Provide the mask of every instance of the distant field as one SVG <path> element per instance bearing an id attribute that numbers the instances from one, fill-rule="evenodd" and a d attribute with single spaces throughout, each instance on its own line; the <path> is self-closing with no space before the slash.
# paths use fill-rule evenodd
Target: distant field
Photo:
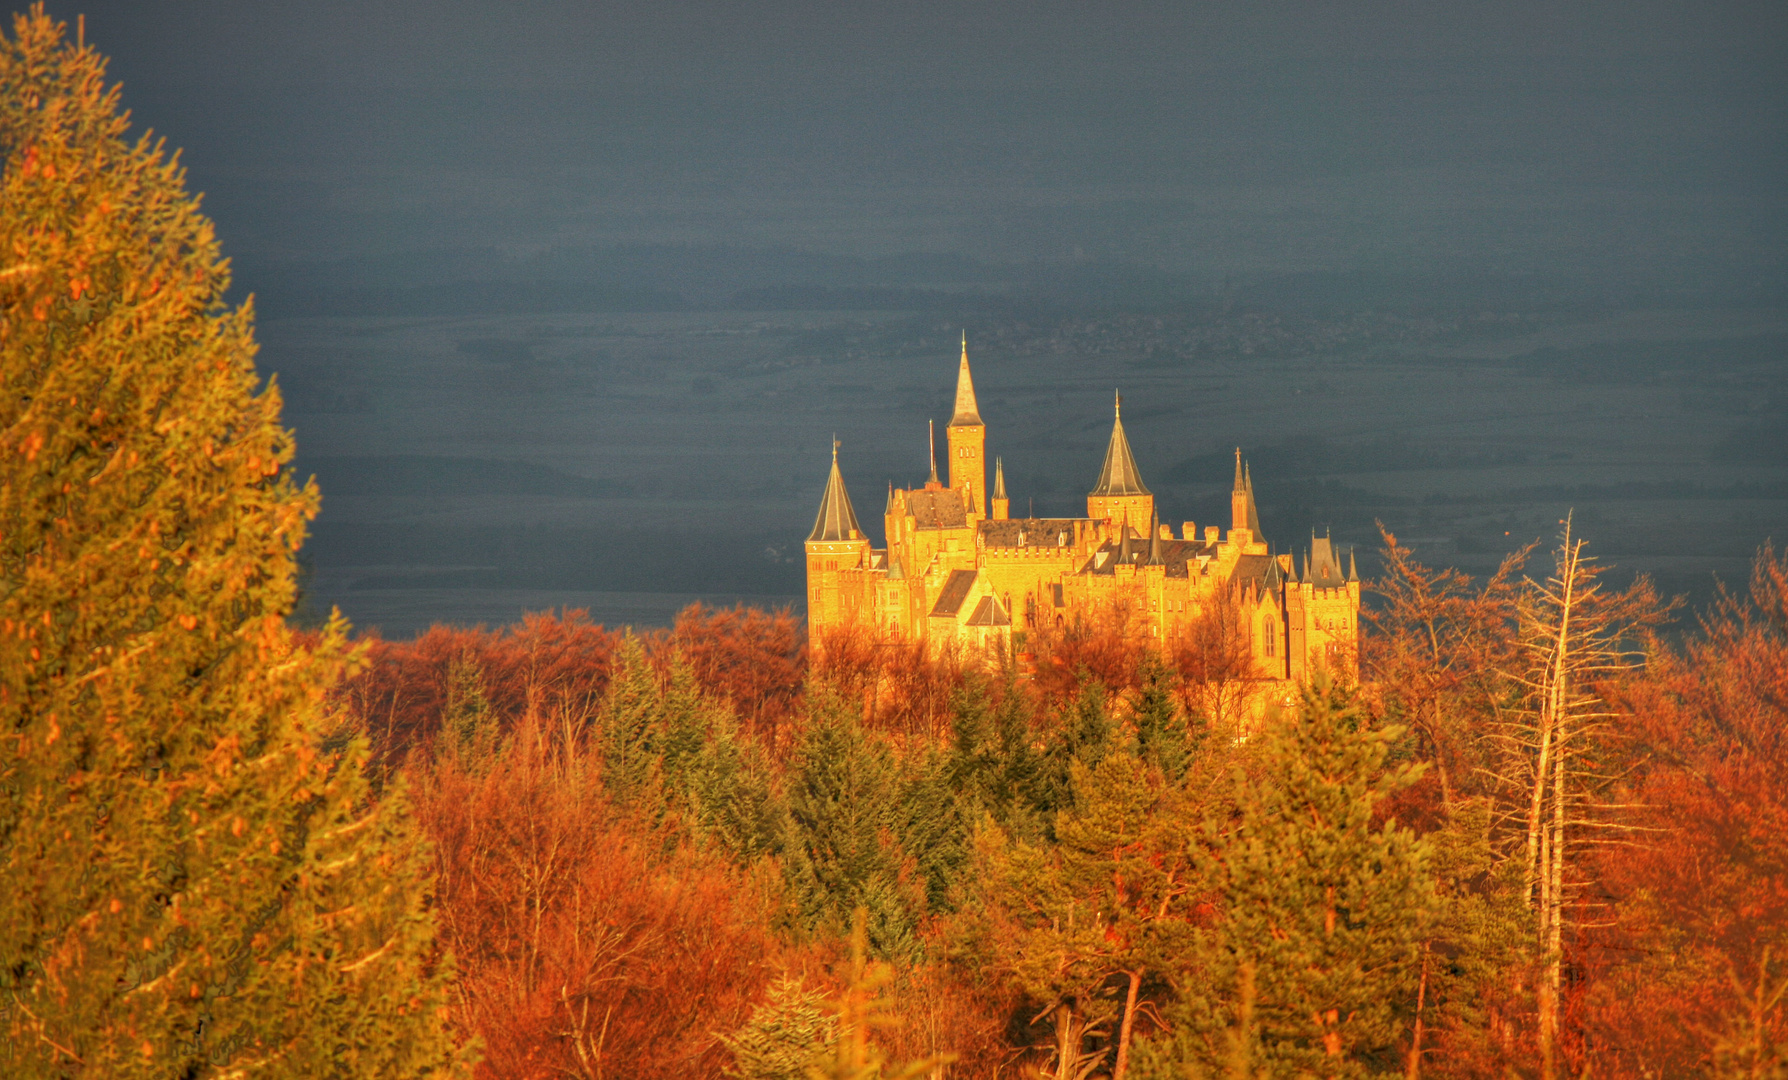
<path id="1" fill-rule="evenodd" d="M 1108 435 L 1113 390 L 1122 390 L 1131 444 L 1167 520 L 1225 523 L 1232 446 L 1250 457 L 1268 539 L 1300 550 L 1313 529 L 1361 547 L 1363 573 L 1381 520 L 1429 561 L 1482 569 L 1519 541 L 1552 535 L 1568 509 L 1602 558 L 1705 599 L 1715 573 L 1737 580 L 1766 538 L 1788 539 L 1788 313 L 1778 311 L 1474 312 L 1447 315 L 1319 314 L 1216 308 L 1155 315 L 945 314 L 775 311 L 465 317 L 286 319 L 263 325 L 263 365 L 279 374 L 300 446 L 300 469 L 318 475 L 326 505 L 308 547 L 312 604 L 339 604 L 355 622 L 406 635 L 433 621 L 499 621 L 531 607 L 588 606 L 600 621 L 660 624 L 693 597 L 798 598 L 803 586 L 799 555 L 837 433 L 842 466 L 861 520 L 878 537 L 885 487 L 924 479 L 926 418 L 946 421 L 959 332 L 966 323 L 991 453 L 1003 456 L 1015 511 L 1079 512 Z"/>

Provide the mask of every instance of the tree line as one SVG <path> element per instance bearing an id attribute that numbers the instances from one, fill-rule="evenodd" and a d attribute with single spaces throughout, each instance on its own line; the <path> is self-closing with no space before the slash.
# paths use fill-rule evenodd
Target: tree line
<path id="1" fill-rule="evenodd" d="M 1788 745 L 1788 557 L 1761 550 L 1750 582 L 1691 618 L 1640 581 L 1616 590 L 1566 520 L 1555 545 L 1520 550 L 1484 579 L 1425 566 L 1387 531 L 1356 683 L 1324 674 L 1262 702 L 1231 607 L 1217 604 L 1173 641 L 1151 646 L 1123 607 L 1033 635 L 996 662 L 842 636 L 810 643 L 790 613 L 690 608 L 663 631 L 612 630 L 567 611 L 492 630 L 437 627 L 409 642 L 353 637 L 343 620 L 294 630 L 295 554 L 321 495 L 293 475 L 277 384 L 256 375 L 251 305 L 227 305 L 228 266 L 171 153 L 148 136 L 133 140 L 102 59 L 34 7 L 0 43 L 0 1068 L 6 1076 L 960 1077 L 1775 1076 L 1788 1069 Z"/>

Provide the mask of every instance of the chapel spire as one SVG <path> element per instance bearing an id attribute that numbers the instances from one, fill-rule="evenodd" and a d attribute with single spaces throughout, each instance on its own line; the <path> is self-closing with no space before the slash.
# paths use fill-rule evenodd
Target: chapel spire
<path id="1" fill-rule="evenodd" d="M 986 428 L 979 414 L 967 356 L 966 335 L 964 331 L 953 415 L 946 428 L 949 457 L 948 475 L 950 488 L 964 491 L 970 514 L 976 518 L 987 518 L 987 479 L 985 461 Z"/>
<path id="2" fill-rule="evenodd" d="M 1248 530 L 1254 539 L 1259 539 L 1258 516 L 1254 506 L 1251 483 L 1251 475 L 1244 463 L 1238 446 L 1235 451 L 1235 470 L 1232 491 L 1232 530 Z"/>
<path id="3" fill-rule="evenodd" d="M 940 485 L 937 471 L 935 449 L 935 428 L 934 421 L 928 419 L 928 450 L 930 462 L 930 471 L 927 486 L 928 490 Z"/>
<path id="4" fill-rule="evenodd" d="M 949 426 L 954 427 L 985 426 L 979 414 L 970 369 L 966 344 L 966 330 L 962 337 L 962 348 L 955 399 L 954 413 Z"/>

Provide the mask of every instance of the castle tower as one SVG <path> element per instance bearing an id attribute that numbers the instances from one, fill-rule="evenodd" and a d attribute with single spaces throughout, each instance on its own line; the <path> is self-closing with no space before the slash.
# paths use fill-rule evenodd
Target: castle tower
<path id="1" fill-rule="evenodd" d="M 834 440 L 831 469 L 813 529 L 804 544 L 807 564 L 807 615 L 810 632 L 837 628 L 848 622 L 847 599 L 842 585 L 842 574 L 861 565 L 871 545 L 860 528 L 842 478 L 837 459 L 838 443 Z"/>
<path id="2" fill-rule="evenodd" d="M 1120 521 L 1151 521 L 1155 519 L 1153 496 L 1143 484 L 1121 422 L 1121 395 L 1114 402 L 1114 427 L 1097 484 L 1088 497 L 1088 516 L 1096 520 L 1104 520 L 1116 527 Z"/>
<path id="3" fill-rule="evenodd" d="M 1003 473 L 1003 460 L 996 458 L 994 487 L 991 499 L 992 507 L 992 519 L 997 520 L 1007 520 L 1009 516 L 1009 500 L 1006 491 Z"/>
<path id="4" fill-rule="evenodd" d="M 949 487 L 960 490 L 966 485 L 969 490 L 970 515 L 974 517 L 987 518 L 986 471 L 984 456 L 986 428 L 979 414 L 970 372 L 964 332 L 953 416 L 947 428 L 947 438 L 950 458 L 948 467 Z"/>

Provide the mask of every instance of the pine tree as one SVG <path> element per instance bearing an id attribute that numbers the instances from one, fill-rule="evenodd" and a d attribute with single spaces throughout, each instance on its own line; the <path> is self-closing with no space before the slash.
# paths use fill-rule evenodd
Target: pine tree
<path id="1" fill-rule="evenodd" d="M 1140 687 L 1136 696 L 1134 719 L 1137 750 L 1142 759 L 1157 769 L 1170 781 L 1178 782 L 1185 774 L 1202 732 L 1194 733 L 1174 699 L 1172 673 L 1159 658 L 1151 654 L 1139 666 Z"/>
<path id="2" fill-rule="evenodd" d="M 473 656 L 462 654 L 450 662 L 441 728 L 437 742 L 437 752 L 464 770 L 476 770 L 488 767 L 494 759 L 501 742 L 501 732 L 485 691 L 482 670 Z"/>
<path id="3" fill-rule="evenodd" d="M 1011 835 L 1030 840 L 1042 834 L 1045 810 L 1054 803 L 1045 760 L 1032 743 L 1032 717 L 1028 695 L 1019 688 L 1015 678 L 1010 679 L 995 704 L 985 681 L 971 676 L 952 698 L 953 738 L 947 766 L 947 781 L 959 796 L 964 822 L 971 821 L 984 812 Z"/>
<path id="4" fill-rule="evenodd" d="M 1374 825 L 1374 808 L 1416 778 L 1416 766 L 1385 767 L 1389 748 L 1400 731 L 1369 728 L 1351 690 L 1317 676 L 1297 712 L 1266 728 L 1261 737 L 1261 776 L 1239 781 L 1236 817 L 1213 823 L 1202 862 L 1220 907 L 1218 922 L 1205 936 L 1196 978 L 1182 982 L 1171 1053 L 1153 1055 L 1158 1076 L 1167 1057 L 1204 1070 L 1334 1077 L 1403 1070 L 1405 1031 L 1418 994 L 1421 937 L 1437 909 L 1427 844 L 1393 821 Z M 1252 986 L 1255 1000 L 1246 1002 L 1242 990 Z"/>
<path id="5" fill-rule="evenodd" d="M 656 744 L 663 728 L 665 696 L 639 638 L 629 633 L 616 651 L 610 681 L 598 715 L 599 747 L 605 786 L 618 803 L 656 802 L 660 796 L 660 762 Z"/>
<path id="6" fill-rule="evenodd" d="M 768 1001 L 754 1009 L 747 1023 L 732 1035 L 722 1036 L 722 1042 L 736 1057 L 726 1075 L 734 1080 L 810 1080 L 814 1068 L 834 1051 L 837 1041 L 837 1017 L 828 1013 L 824 994 L 805 988 L 799 979 L 785 976 L 771 985 Z"/>
<path id="7" fill-rule="evenodd" d="M 904 1063 L 889 1063 L 880 1047 L 871 1039 L 873 1029 L 893 1024 L 882 991 L 893 981 L 893 970 L 888 964 L 868 959 L 868 911 L 862 906 L 853 911 L 849 965 L 846 982 L 836 1006 L 836 1035 L 829 1061 L 824 1061 L 809 1070 L 813 1080 L 914 1080 L 923 1075 L 937 1075 L 941 1068 L 956 1059 L 954 1053 L 939 1054 Z"/>
<path id="8" fill-rule="evenodd" d="M 877 955 L 911 957 L 920 951 L 916 927 L 925 907 L 924 883 L 908 873 L 906 852 L 901 848 L 902 817 L 900 768 L 889 747 L 866 732 L 837 698 L 824 698 L 809 703 L 813 712 L 796 752 L 796 762 L 787 782 L 789 833 L 782 852 L 792 895 L 811 927 L 842 934 L 851 911 L 860 905 L 869 909 L 869 941 Z"/>
<path id="9" fill-rule="evenodd" d="M 1050 1076 L 1059 1080 L 1078 1080 L 1110 1061 L 1115 1080 L 1125 1076 L 1144 981 L 1167 974 L 1174 958 L 1192 945 L 1190 905 L 1196 893 L 1182 809 L 1159 773 L 1131 753 L 1113 751 L 1094 768 L 1077 761 L 1072 766 L 1073 804 L 1057 816 L 1054 844 L 1015 842 L 995 829 L 978 837 L 975 880 L 979 886 L 972 946 L 985 965 L 1018 986 L 1053 1023 Z"/>
<path id="10" fill-rule="evenodd" d="M 257 388 L 250 309 L 225 307 L 228 266 L 174 159 L 147 138 L 126 142 L 127 120 L 95 50 L 72 45 L 38 5 L 0 43 L 0 684 L 0 1068 L 7 1077 L 195 1076 L 214 1066 L 265 1076 L 425 1076 L 459 1071 L 443 1018 L 445 971 L 430 966 L 434 928 L 423 902 L 428 867 L 398 784 L 374 803 L 362 774 L 365 745 L 337 728 L 322 695 L 351 659 L 336 619 L 313 646 L 297 643 L 283 621 L 294 601 L 294 552 L 319 502 L 314 486 L 296 487 L 276 388 Z"/>

